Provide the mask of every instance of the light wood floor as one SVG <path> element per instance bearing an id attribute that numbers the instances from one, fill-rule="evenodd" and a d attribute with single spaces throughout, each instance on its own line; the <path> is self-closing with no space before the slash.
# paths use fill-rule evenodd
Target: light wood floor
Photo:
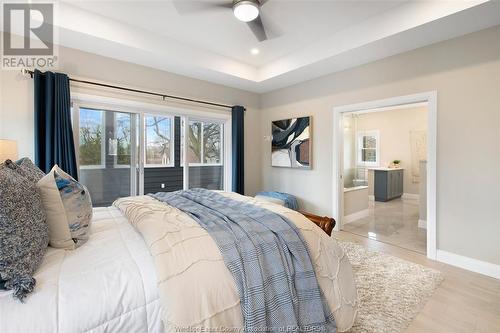
<path id="1" fill-rule="evenodd" d="M 457 333 L 500 333 L 500 280 L 427 259 L 425 255 L 395 246 L 373 240 L 344 231 L 333 232 L 333 236 L 341 240 L 356 242 L 370 249 L 382 252 L 416 263 L 439 270 L 444 273 L 444 280 L 412 323 L 406 332 L 411 333 L 419 332 L 432 333 L 444 333 L 448 332 Z"/>

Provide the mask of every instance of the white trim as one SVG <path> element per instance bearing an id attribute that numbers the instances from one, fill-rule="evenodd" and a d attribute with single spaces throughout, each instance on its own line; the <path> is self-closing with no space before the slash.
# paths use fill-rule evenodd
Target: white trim
<path id="1" fill-rule="evenodd" d="M 420 196 L 419 194 L 407 193 L 403 193 L 402 197 L 402 200 L 414 200 L 418 202 L 419 202 Z"/>
<path id="2" fill-rule="evenodd" d="M 427 107 L 428 103 L 426 102 L 421 102 L 417 103 L 405 104 L 394 106 L 383 107 L 371 109 L 359 111 L 358 110 L 357 114 L 364 114 L 377 112 L 384 111 L 393 110 L 412 109 L 420 107 Z"/>
<path id="3" fill-rule="evenodd" d="M 427 229 L 427 221 L 422 219 L 419 219 L 418 222 L 418 227 L 423 229 Z"/>
<path id="4" fill-rule="evenodd" d="M 361 186 L 357 186 L 346 188 L 344 188 L 344 193 L 348 192 L 361 190 L 366 189 L 369 187 L 366 185 L 359 185 Z"/>
<path id="5" fill-rule="evenodd" d="M 137 156 L 138 156 L 138 171 L 139 169 L 138 178 L 138 187 L 139 185 L 138 194 L 140 195 L 144 195 L 144 178 L 145 148 L 144 144 L 145 140 L 145 130 L 141 130 L 145 128 L 145 114 L 140 112 L 139 117 L 139 125 L 138 129 L 139 137 Z"/>
<path id="6" fill-rule="evenodd" d="M 463 256 L 449 252 L 441 250 L 437 250 L 437 260 L 444 263 L 478 273 L 498 279 L 500 279 L 500 265 L 495 264 L 483 261 L 468 257 Z"/>
<path id="7" fill-rule="evenodd" d="M 343 223 L 346 224 L 350 223 L 362 218 L 369 216 L 369 209 L 365 209 L 348 215 L 344 217 Z"/>
<path id="8" fill-rule="evenodd" d="M 184 108 L 163 104 L 150 103 L 129 99 L 95 95 L 75 92 L 71 92 L 71 99 L 77 103 L 81 101 L 92 108 L 105 109 L 111 111 L 138 113 L 143 113 L 163 115 L 180 116 L 189 115 L 191 119 L 212 119 L 212 121 L 217 120 L 223 122 L 231 118 L 231 113 L 227 112 L 221 113 L 208 110 L 204 111 Z M 119 111 L 115 109 L 119 107 Z"/>
<path id="9" fill-rule="evenodd" d="M 139 167 L 138 154 L 140 154 L 140 144 L 139 146 L 137 140 L 139 117 L 141 117 L 137 114 L 131 114 L 130 124 L 131 128 L 131 133 L 130 131 L 131 139 L 131 170 L 130 174 L 131 194 L 133 196 L 138 195 L 138 183 L 137 179 L 139 179 L 140 173 Z"/>
<path id="10" fill-rule="evenodd" d="M 333 166 L 332 189 L 332 216 L 336 219 L 337 223 L 335 230 L 341 230 L 343 221 L 343 179 L 342 175 L 343 157 L 343 140 L 342 113 L 355 112 L 380 111 L 389 108 L 400 108 L 404 105 L 419 103 L 427 103 L 428 114 L 427 139 L 427 224 L 427 257 L 431 259 L 436 259 L 437 244 L 436 197 L 436 170 L 437 166 L 436 162 L 437 140 L 437 91 L 431 91 L 412 95 L 408 95 L 354 104 L 334 107 L 333 126 L 333 143 L 332 158 Z"/>
<path id="11" fill-rule="evenodd" d="M 224 142 L 221 148 L 222 150 L 222 157 L 224 161 L 224 178 L 223 182 L 225 191 L 232 191 L 232 154 L 229 152 L 232 152 L 232 122 L 229 118 L 223 125 L 223 131 L 222 135 Z"/>
<path id="12" fill-rule="evenodd" d="M 196 167 L 213 166 L 223 166 L 223 164 L 221 163 L 198 163 L 190 162 L 189 165 L 191 167 L 196 166 Z M 183 164 L 180 166 L 183 167 Z"/>
<path id="13" fill-rule="evenodd" d="M 189 122 L 190 120 L 188 115 L 184 115 L 182 118 L 181 125 L 181 131 L 184 129 L 184 135 L 181 134 L 181 138 L 183 138 L 183 145 L 181 145 L 182 153 L 181 157 L 182 156 L 185 161 L 187 158 L 188 150 L 189 139 L 188 141 L 188 132 Z M 189 187 L 189 164 L 188 167 L 183 167 L 183 189 L 188 191 Z M 182 126 L 182 121 L 184 124 L 184 126 Z"/>
<path id="14" fill-rule="evenodd" d="M 174 163 L 170 163 L 172 164 L 146 164 L 145 163 L 144 168 L 148 169 L 147 168 L 155 169 L 153 168 L 173 168 L 175 167 Z M 146 150 L 143 152 L 146 153 Z"/>
<path id="15" fill-rule="evenodd" d="M 373 195 L 369 195 L 368 198 L 369 201 L 375 201 L 375 196 Z"/>

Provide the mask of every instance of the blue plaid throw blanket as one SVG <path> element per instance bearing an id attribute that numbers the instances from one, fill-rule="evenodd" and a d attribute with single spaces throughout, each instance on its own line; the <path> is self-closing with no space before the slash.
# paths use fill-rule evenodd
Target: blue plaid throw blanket
<path id="1" fill-rule="evenodd" d="M 257 195 L 270 197 L 279 199 L 283 201 L 285 206 L 286 207 L 294 210 L 298 210 L 298 203 L 296 198 L 292 195 L 286 193 L 274 191 L 264 191 L 262 192 L 258 192 Z"/>
<path id="2" fill-rule="evenodd" d="M 195 220 L 210 234 L 220 250 L 226 266 L 233 275 L 240 297 L 245 332 L 336 332 L 335 321 L 321 293 L 307 248 L 299 231 L 292 222 L 280 215 L 254 205 L 227 198 L 217 193 L 203 189 L 191 189 L 193 190 L 151 194 L 155 198 L 179 209 L 188 214 Z"/>

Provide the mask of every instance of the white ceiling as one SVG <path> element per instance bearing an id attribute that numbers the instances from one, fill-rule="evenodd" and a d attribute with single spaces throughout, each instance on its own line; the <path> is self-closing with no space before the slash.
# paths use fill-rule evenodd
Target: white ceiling
<path id="1" fill-rule="evenodd" d="M 305 46 L 325 38 L 350 26 L 358 24 L 375 15 L 380 14 L 402 3 L 394 1 L 298 1 L 270 0 L 262 8 L 262 19 L 267 28 L 278 31 L 279 37 L 259 43 L 245 24 L 235 19 L 232 10 L 224 8 L 198 13 L 179 15 L 173 1 L 71 1 L 72 4 L 86 10 L 130 25 L 134 27 L 177 40 L 191 46 L 219 54 L 244 63 L 257 67 L 296 51 Z M 253 56 L 249 51 L 253 48 L 261 50 L 258 56 Z M 217 3 L 224 2 L 228 3 L 232 1 L 207 1 L 207 3 L 213 2 Z"/>
<path id="2" fill-rule="evenodd" d="M 256 92 L 266 92 L 302 81 L 386 57 L 395 54 L 492 26 L 500 24 L 500 1 L 469 0 L 389 1 L 314 1 L 270 0 L 262 7 L 262 18 L 266 27 L 272 28 L 279 36 L 259 43 L 245 24 L 236 20 L 230 10 L 219 10 L 203 13 L 180 15 L 172 1 L 71 1 L 60 2 L 55 17 L 59 32 L 59 44 L 164 70 Z M 251 48 L 258 48 L 260 52 L 257 56 L 250 53 Z"/>

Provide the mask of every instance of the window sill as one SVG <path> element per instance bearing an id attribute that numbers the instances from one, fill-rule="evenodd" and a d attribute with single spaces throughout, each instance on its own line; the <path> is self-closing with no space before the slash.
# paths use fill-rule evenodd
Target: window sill
<path id="1" fill-rule="evenodd" d="M 176 166 L 173 165 L 163 165 L 157 164 L 159 165 L 153 164 L 149 165 L 145 164 L 144 166 L 145 170 L 147 168 L 172 168 Z"/>

